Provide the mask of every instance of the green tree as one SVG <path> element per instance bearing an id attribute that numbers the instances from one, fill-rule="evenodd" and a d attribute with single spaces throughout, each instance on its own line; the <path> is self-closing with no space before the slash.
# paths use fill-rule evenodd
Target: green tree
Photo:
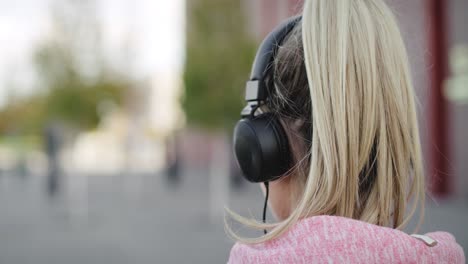
<path id="1" fill-rule="evenodd" d="M 251 66 L 255 53 L 255 45 L 247 31 L 246 18 L 241 7 L 241 1 L 223 0 L 197 0 L 188 2 L 187 50 L 186 65 L 184 77 L 186 90 L 183 105 L 187 118 L 188 123 L 207 128 L 231 128 L 239 116 L 243 103 L 245 84 L 249 76 Z"/>
<path id="2" fill-rule="evenodd" d="M 0 133 L 29 134 L 40 134 L 50 121 L 58 121 L 66 125 L 80 130 L 93 128 L 98 124 L 100 117 L 98 111 L 98 107 L 101 102 L 110 100 L 121 106 L 133 81 L 127 76 L 116 74 L 104 60 L 100 37 L 99 24 L 96 17 L 94 1 L 90 0 L 55 0 L 52 6 L 53 35 L 48 38 L 39 46 L 34 54 L 34 61 L 39 77 L 39 91 L 29 97 L 13 100 L 0 111 Z"/>

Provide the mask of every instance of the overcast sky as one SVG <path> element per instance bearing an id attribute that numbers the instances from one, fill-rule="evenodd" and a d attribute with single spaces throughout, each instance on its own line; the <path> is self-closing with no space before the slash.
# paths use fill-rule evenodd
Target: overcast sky
<path id="1" fill-rule="evenodd" d="M 99 18 L 103 24 L 104 41 L 109 57 L 119 57 L 114 53 L 119 52 L 130 34 L 132 38 L 132 45 L 136 48 L 132 58 L 134 71 L 139 77 L 145 77 L 157 72 L 180 70 L 182 65 L 184 46 L 184 22 L 185 17 L 183 0 L 97 0 Z M 35 75 L 31 63 L 31 56 L 36 45 L 50 33 L 49 6 L 49 0 L 0 0 L 0 106 L 5 103 L 5 97 L 9 92 L 5 84 L 9 82 L 17 83 L 16 92 L 21 94 L 29 93 L 34 89 Z"/>

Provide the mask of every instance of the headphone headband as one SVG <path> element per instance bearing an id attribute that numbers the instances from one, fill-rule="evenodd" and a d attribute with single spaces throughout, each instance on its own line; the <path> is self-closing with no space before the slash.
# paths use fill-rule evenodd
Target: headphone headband
<path id="1" fill-rule="evenodd" d="M 271 66 L 276 55 L 278 48 L 284 39 L 302 18 L 300 15 L 288 19 L 283 22 L 272 31 L 267 36 L 262 42 L 256 54 L 251 73 L 250 79 L 246 85 L 246 89 L 245 100 L 248 102 L 257 101 L 257 102 L 265 100 L 268 94 L 265 79 L 268 70 Z"/>

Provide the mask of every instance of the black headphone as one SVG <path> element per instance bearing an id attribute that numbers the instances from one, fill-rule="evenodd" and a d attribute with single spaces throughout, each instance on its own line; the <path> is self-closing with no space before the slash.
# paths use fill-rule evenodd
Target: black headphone
<path id="1" fill-rule="evenodd" d="M 264 112 L 256 115 L 257 110 L 264 104 L 270 94 L 266 82 L 266 77 L 273 63 L 279 47 L 281 43 L 284 39 L 301 20 L 302 16 L 297 16 L 289 19 L 277 26 L 262 42 L 257 52 L 253 65 L 250 80 L 247 82 L 245 99 L 247 104 L 240 114 L 242 118 L 236 125 L 234 130 L 233 141 L 234 152 L 240 168 L 244 176 L 248 181 L 255 182 L 269 182 L 277 179 L 286 173 L 292 166 L 292 162 L 287 135 L 277 116 L 271 112 Z"/>

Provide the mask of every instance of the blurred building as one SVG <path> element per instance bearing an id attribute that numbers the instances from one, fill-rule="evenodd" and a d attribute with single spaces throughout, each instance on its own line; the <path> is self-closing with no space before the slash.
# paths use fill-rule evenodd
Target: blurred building
<path id="1" fill-rule="evenodd" d="M 257 38 L 261 39 L 269 33 L 272 28 L 280 21 L 290 16 L 300 13 L 302 9 L 302 4 L 303 0 L 243 0 L 242 4 L 244 5 L 245 12 L 248 14 L 249 22 L 253 26 L 249 27 L 252 31 L 251 33 Z"/>

